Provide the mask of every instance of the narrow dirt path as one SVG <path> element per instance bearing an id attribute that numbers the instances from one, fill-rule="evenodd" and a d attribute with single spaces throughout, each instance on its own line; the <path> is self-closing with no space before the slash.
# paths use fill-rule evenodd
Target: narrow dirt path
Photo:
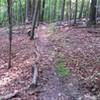
<path id="1" fill-rule="evenodd" d="M 47 83 L 45 85 L 42 89 L 46 91 L 40 94 L 38 99 L 41 100 L 67 100 L 67 96 L 66 95 L 62 93 L 61 82 L 59 80 L 58 76 L 56 74 L 53 63 L 54 55 L 54 49 L 53 49 L 51 45 L 50 47 L 50 42 L 49 42 L 47 34 L 44 32 L 40 32 L 42 33 L 38 33 L 37 46 L 40 51 L 41 54 L 43 59 L 43 62 L 45 62 L 45 65 L 43 67 L 48 69 L 44 69 L 42 77 L 46 79 L 47 79 Z"/>
<path id="2" fill-rule="evenodd" d="M 43 31 L 40 32 L 42 33 L 38 32 L 38 34 L 37 45 L 38 49 L 39 49 L 42 56 L 43 61 L 40 63 L 44 63 L 45 61 L 45 63 L 42 68 L 43 72 L 41 78 L 42 76 L 43 80 L 46 80 L 46 82 L 43 86 L 42 90 L 44 90 L 44 92 L 40 93 L 38 97 L 39 100 L 86 100 L 81 98 L 83 98 L 82 93 L 82 92 L 83 91 L 79 90 L 78 81 L 74 75 L 72 75 L 67 78 L 66 79 L 65 83 L 60 80 L 55 71 L 55 66 L 54 68 L 53 60 L 55 56 L 55 52 L 54 49 L 50 43 L 49 39 L 48 38 L 48 34 L 47 34 Z"/>

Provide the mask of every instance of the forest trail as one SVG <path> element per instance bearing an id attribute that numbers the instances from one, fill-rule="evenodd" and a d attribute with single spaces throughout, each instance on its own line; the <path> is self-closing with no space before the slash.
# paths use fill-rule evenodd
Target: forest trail
<path id="1" fill-rule="evenodd" d="M 94 42 L 94 46 L 95 44 L 98 46 L 100 42 L 97 42 L 100 40 L 99 37 L 95 37 L 90 34 L 85 34 L 78 30 L 79 31 L 73 31 L 66 34 L 66 31 L 68 32 L 65 28 L 63 31 L 65 31 L 64 33 L 60 32 L 56 33 L 55 35 L 49 25 L 41 25 L 40 27 L 36 29 L 36 34 L 35 44 L 41 56 L 40 56 L 38 64 L 39 69 L 39 73 L 38 84 L 37 88 L 32 90 L 34 92 L 36 89 L 36 93 L 31 94 L 26 92 L 27 93 L 23 92 L 18 96 L 11 99 L 9 100 L 98 100 L 94 98 L 96 97 L 91 97 L 89 92 L 88 92 L 84 90 L 80 87 L 80 82 L 76 75 L 72 72 L 66 77 L 62 79 L 57 75 L 55 67 L 55 61 L 57 53 L 57 49 L 64 49 L 67 54 L 69 54 L 71 50 L 72 51 L 76 50 L 83 47 L 84 49 L 84 44 L 88 43 L 92 42 L 87 40 L 92 39 L 87 35 L 89 35 L 94 38 L 93 39 L 93 40 L 97 39 L 98 40 Z M 19 30 L 13 34 L 12 53 L 12 68 L 9 70 L 7 70 L 8 52 L 8 46 L 7 31 L 4 29 L 5 30 L 0 33 L 0 44 L 4 44 L 0 46 L 1 55 L 0 56 L 0 65 L 1 63 L 0 72 L 0 96 L 3 95 L 10 94 L 8 93 L 13 93 L 14 91 L 22 89 L 26 87 L 30 84 L 32 80 L 31 69 L 35 61 L 35 56 L 34 54 L 35 50 L 34 45 L 34 41 L 30 40 L 27 34 L 27 30 L 31 28 L 27 26 L 25 30 L 23 35 Z M 63 42 L 64 36 L 66 39 L 68 38 L 67 42 Z M 66 59 L 71 61 L 67 56 Z M 81 45 L 76 45 L 82 43 L 80 42 L 84 43 Z M 57 44 L 55 44 L 56 39 L 57 40 Z M 62 43 L 66 43 L 63 46 Z M 74 66 L 70 66 L 74 68 L 76 67 Z M 79 54 L 79 58 L 80 60 L 80 56 Z M 51 40 L 54 39 L 55 41 Z M 90 50 L 89 48 L 87 51 Z M 72 61 L 71 64 L 73 65 Z M 50 32 L 47 31 L 50 30 Z M 99 54 L 98 51 L 97 54 Z M 58 39 L 60 38 L 61 40 Z M 60 46 L 57 45 L 62 45 Z"/>
<path id="2" fill-rule="evenodd" d="M 37 42 L 38 42 L 37 46 L 40 51 L 41 54 L 43 59 L 43 64 L 45 61 L 45 64 L 46 65 L 42 66 L 48 68 L 43 70 L 43 74 L 42 78 L 46 80 L 47 78 L 47 83 L 44 85 L 42 89 L 46 91 L 42 93 L 38 96 L 38 99 L 41 100 L 67 100 L 67 96 L 62 92 L 61 83 L 55 71 L 54 64 L 53 60 L 55 55 L 54 53 L 55 53 L 54 49 L 51 45 L 50 47 L 50 42 L 48 38 L 48 34 L 45 33 L 43 29 L 43 31 L 37 33 L 38 35 L 38 37 Z"/>
<path id="3" fill-rule="evenodd" d="M 45 62 L 45 63 L 42 68 L 41 66 L 43 72 L 41 78 L 44 78 L 42 79 L 47 80 L 47 83 L 43 85 L 42 90 L 43 91 L 44 89 L 44 92 L 43 92 L 38 95 L 38 99 L 41 100 L 86 100 L 87 98 L 85 99 L 84 95 L 85 95 L 82 91 L 79 86 L 79 83 L 77 77 L 73 74 L 71 72 L 70 76 L 69 76 L 64 79 L 60 79 L 57 74 L 55 68 L 55 63 L 54 65 L 55 59 L 56 53 L 57 53 L 55 49 L 49 39 L 49 35 L 47 31 L 44 30 L 48 30 L 48 27 L 42 26 L 39 32 L 35 33 L 38 35 L 37 42 L 34 43 L 37 43 L 38 51 L 39 49 L 42 56 L 41 60 L 42 59 L 43 59 L 41 63 L 40 64 Z M 44 28 L 42 30 L 42 27 L 46 27 Z"/>
<path id="4" fill-rule="evenodd" d="M 100 100 L 100 0 L 84 0 L 5 0 L 1 0 L 0 3 L 0 100 Z"/>

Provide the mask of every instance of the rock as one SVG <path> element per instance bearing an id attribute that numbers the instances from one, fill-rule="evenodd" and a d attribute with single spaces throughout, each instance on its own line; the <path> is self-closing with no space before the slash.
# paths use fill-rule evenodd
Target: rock
<path id="1" fill-rule="evenodd" d="M 59 98 L 61 95 L 62 97 L 62 93 L 58 93 Z"/>
<path id="2" fill-rule="evenodd" d="M 88 95 L 85 95 L 84 99 L 87 100 L 97 100 L 96 96 L 91 96 L 87 94 Z"/>

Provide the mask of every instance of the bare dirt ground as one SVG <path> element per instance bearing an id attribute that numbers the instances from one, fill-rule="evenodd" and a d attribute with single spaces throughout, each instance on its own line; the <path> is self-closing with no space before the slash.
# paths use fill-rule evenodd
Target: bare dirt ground
<path id="1" fill-rule="evenodd" d="M 38 85 L 36 89 L 31 90 L 30 94 L 30 90 L 26 92 L 27 91 L 22 91 L 19 95 L 9 100 L 98 100 L 95 95 L 90 92 L 92 91 L 86 90 L 85 86 L 81 83 L 80 79 L 82 79 L 87 78 L 87 77 L 92 75 L 94 72 L 99 71 L 100 61 L 100 37 L 98 33 L 97 34 L 93 33 L 88 33 L 86 28 L 84 29 L 80 29 L 72 28 L 68 29 L 67 27 L 58 29 L 53 29 L 49 27 L 51 26 L 46 25 L 42 25 L 37 29 L 36 30 L 37 35 L 38 33 L 37 39 L 36 37 L 35 42 L 39 51 L 41 55 L 40 59 L 38 63 L 39 71 Z M 12 53 L 12 68 L 9 70 L 7 70 L 8 54 L 8 44 L 9 46 L 7 31 L 2 28 L 0 34 L 0 45 L 1 43 L 0 50 L 1 51 L 0 58 L 0 95 L 6 95 L 15 91 L 23 88 L 28 86 L 31 82 L 32 78 L 31 72 L 31 68 L 35 61 L 35 54 L 34 41 L 30 40 L 27 34 L 26 34 L 28 29 L 24 30 L 23 34 L 19 33 L 19 31 L 18 31 L 13 34 Z M 68 67 L 71 71 L 70 75 L 67 77 L 63 79 L 59 78 L 55 70 L 55 59 L 57 58 L 57 54 L 59 54 L 59 53 L 63 54 L 65 58 L 66 62 L 66 67 Z"/>

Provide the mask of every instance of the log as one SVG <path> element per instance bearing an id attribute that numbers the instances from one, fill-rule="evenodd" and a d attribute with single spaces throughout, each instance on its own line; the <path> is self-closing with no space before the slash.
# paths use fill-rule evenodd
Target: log
<path id="1" fill-rule="evenodd" d="M 35 63 L 32 67 L 32 82 L 29 87 L 30 88 L 36 88 L 37 84 L 38 73 L 38 69 L 36 64 Z"/>
<path id="2" fill-rule="evenodd" d="M 33 66 L 32 66 L 34 71 L 33 74 L 33 78 L 32 82 L 35 86 L 37 83 L 38 71 L 38 69 L 36 65 L 35 65 Z"/>

